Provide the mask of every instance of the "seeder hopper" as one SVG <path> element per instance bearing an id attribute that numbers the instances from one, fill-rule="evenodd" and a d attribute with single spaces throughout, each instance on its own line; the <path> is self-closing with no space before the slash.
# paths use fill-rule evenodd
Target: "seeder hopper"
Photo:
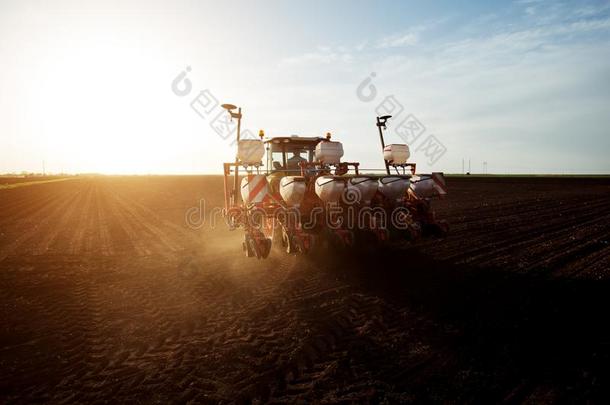
<path id="1" fill-rule="evenodd" d="M 328 134 L 324 137 L 280 136 L 265 138 L 263 131 L 259 133 L 259 139 L 240 139 L 241 109 L 226 103 L 223 107 L 237 120 L 237 154 L 235 162 L 224 163 L 225 218 L 230 228 L 244 230 L 243 250 L 248 257 L 266 258 L 274 245 L 289 254 L 305 254 L 320 246 L 341 249 L 390 243 L 396 240 L 416 240 L 422 236 L 443 235 L 447 232 L 447 223 L 436 219 L 430 204 L 432 199 L 447 195 L 443 173 L 416 174 L 416 163 L 409 163 L 409 147 L 403 144 L 385 144 L 383 131 L 390 116 L 376 117 L 385 167 L 382 174 L 368 169 L 364 174 L 358 162 L 343 161 L 343 146 Z"/>

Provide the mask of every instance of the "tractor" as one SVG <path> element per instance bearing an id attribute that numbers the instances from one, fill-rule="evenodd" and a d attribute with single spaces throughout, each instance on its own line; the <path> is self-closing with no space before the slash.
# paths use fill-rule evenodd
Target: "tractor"
<path id="1" fill-rule="evenodd" d="M 384 134 L 389 116 L 376 117 L 385 169 L 367 169 L 364 174 L 358 162 L 343 161 L 343 143 L 333 140 L 329 132 L 324 136 L 276 136 L 267 138 L 261 129 L 258 139 L 240 139 L 242 111 L 230 103 L 222 105 L 237 121 L 237 152 L 235 161 L 223 164 L 225 204 L 223 214 L 230 229 L 244 229 L 244 237 L 242 247 L 247 257 L 267 258 L 275 245 L 288 254 L 307 254 L 317 247 L 329 247 L 333 249 L 353 249 L 359 246 L 373 246 L 387 244 L 397 240 L 415 241 L 421 237 L 444 235 L 449 230 L 446 221 L 437 220 L 430 202 L 447 194 L 443 173 L 416 174 L 416 164 L 408 161 L 410 156 L 408 144 L 385 144 Z"/>

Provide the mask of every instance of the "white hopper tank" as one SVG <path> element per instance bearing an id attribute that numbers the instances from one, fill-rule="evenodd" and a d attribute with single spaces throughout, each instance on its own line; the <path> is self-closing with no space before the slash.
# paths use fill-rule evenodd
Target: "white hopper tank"
<path id="1" fill-rule="evenodd" d="M 379 178 L 379 191 L 387 198 L 392 201 L 397 201 L 403 198 L 409 187 L 410 183 L 410 177 L 406 176 L 398 175 L 390 175 Z"/>
<path id="2" fill-rule="evenodd" d="M 237 157 L 240 163 L 245 166 L 252 165 L 259 165 L 261 162 L 265 152 L 264 146 L 262 141 L 257 139 L 241 139 L 238 143 Z"/>
<path id="3" fill-rule="evenodd" d="M 315 156 L 317 161 L 322 162 L 328 164 L 336 164 L 340 163 L 340 160 L 344 153 L 343 148 L 341 142 L 331 141 L 327 141 L 325 140 L 320 142 L 316 145 L 315 152 Z"/>
<path id="4" fill-rule="evenodd" d="M 321 176 L 316 179 L 315 184 L 315 191 L 318 196 L 323 202 L 328 203 L 332 203 L 339 202 L 345 190 L 346 186 L 346 178 L 335 176 Z"/>
<path id="5" fill-rule="evenodd" d="M 379 186 L 378 178 L 369 176 L 357 176 L 349 178 L 347 182 L 346 200 L 349 202 L 358 202 L 365 205 L 369 205 Z"/>
<path id="6" fill-rule="evenodd" d="M 407 144 L 389 144 L 384 147 L 384 158 L 387 162 L 391 164 L 397 165 L 406 164 L 410 156 L 410 152 Z"/>
<path id="7" fill-rule="evenodd" d="M 293 206 L 298 207 L 303 199 L 307 189 L 307 185 L 304 177 L 300 176 L 284 176 L 280 181 L 280 186 L 279 191 L 282 198 L 289 206 Z"/>

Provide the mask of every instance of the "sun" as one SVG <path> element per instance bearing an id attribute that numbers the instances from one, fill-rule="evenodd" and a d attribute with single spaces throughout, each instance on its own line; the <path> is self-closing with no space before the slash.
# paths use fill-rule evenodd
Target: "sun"
<path id="1" fill-rule="evenodd" d="M 193 172 L 192 161 L 186 162 L 179 157 L 184 150 L 189 150 L 180 139 L 188 136 L 188 129 L 180 127 L 187 124 L 169 101 L 175 101 L 167 87 L 176 68 L 169 65 L 157 48 L 140 44 L 128 35 L 117 33 L 109 35 L 108 31 L 84 30 L 81 36 L 73 38 L 55 38 L 41 57 L 28 82 L 24 84 L 30 114 L 34 117 L 32 124 L 38 142 L 52 169 L 56 171 L 142 174 L 164 172 L 172 161 L 182 161 L 184 165 L 173 165 L 176 172 Z"/>

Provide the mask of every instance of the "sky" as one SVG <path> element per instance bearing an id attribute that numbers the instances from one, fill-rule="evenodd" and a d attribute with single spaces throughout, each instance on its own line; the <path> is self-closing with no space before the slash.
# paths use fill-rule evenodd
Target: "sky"
<path id="1" fill-rule="evenodd" d="M 263 129 L 267 136 L 332 134 L 333 139 L 343 142 L 346 161 L 360 161 L 363 168 L 383 167 L 375 116 L 390 114 L 385 143 L 408 143 L 419 172 L 440 171 L 458 173 L 469 169 L 474 173 L 610 173 L 610 2 L 521 0 L 509 2 L 287 1 L 33 1 L 0 1 L 0 172 L 43 171 L 76 173 L 191 174 L 221 173 L 223 162 L 235 159 L 234 122 L 226 126 L 220 103 L 231 103 L 243 108 L 242 130 L 248 137 Z"/>

